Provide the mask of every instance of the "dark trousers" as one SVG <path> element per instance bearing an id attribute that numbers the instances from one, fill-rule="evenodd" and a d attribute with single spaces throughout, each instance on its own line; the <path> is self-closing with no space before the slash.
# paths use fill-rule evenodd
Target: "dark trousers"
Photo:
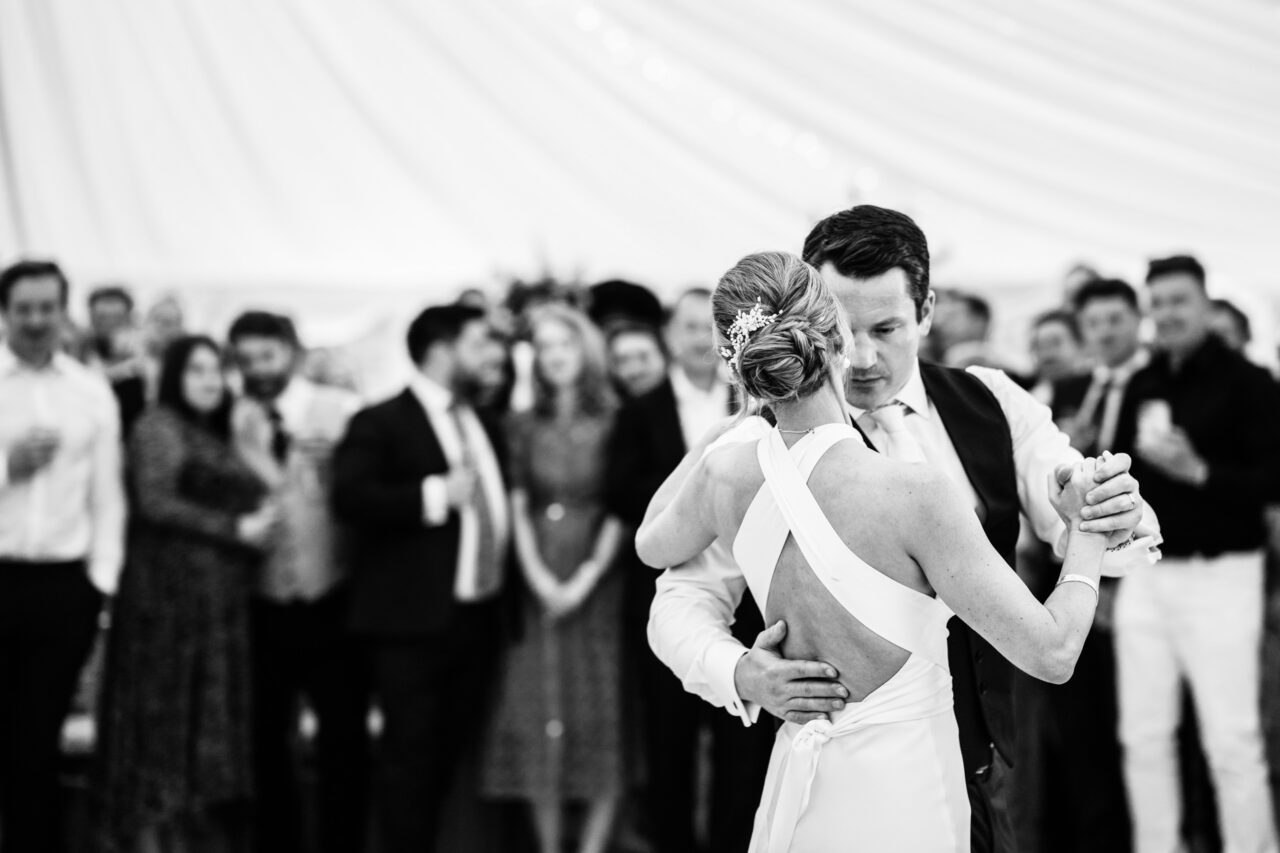
<path id="1" fill-rule="evenodd" d="M 779 721 L 762 711 L 756 724 L 745 728 L 741 721 L 720 709 L 712 709 L 712 776 L 710 790 L 710 853 L 745 853 L 748 849 Z"/>
<path id="2" fill-rule="evenodd" d="M 381 835 L 385 853 L 422 853 L 436 849 L 442 805 L 449 792 L 460 758 L 473 753 L 476 740 L 486 719 L 503 628 L 498 606 L 489 603 L 455 606 L 450 626 L 441 632 L 419 636 L 371 638 L 370 644 L 375 691 L 383 714 L 384 724 L 379 746 Z"/>
<path id="3" fill-rule="evenodd" d="M 710 728 L 708 841 L 710 853 L 745 853 L 748 847 L 777 728 L 777 721 L 763 712 L 755 725 L 746 728 L 740 720 L 686 692 L 677 677 L 651 653 L 646 643 L 640 653 L 638 663 L 644 714 L 643 745 L 648 773 L 644 800 L 654 848 L 657 853 L 679 853 L 697 851 L 694 819 L 698 797 L 699 733 L 705 725 Z M 763 627 L 758 608 L 748 594 L 737 611 L 733 635 L 749 646 Z M 651 572 L 639 594 L 647 596 L 642 614 L 646 620 L 653 593 Z M 641 614 L 635 615 L 637 625 L 642 625 Z"/>
<path id="4" fill-rule="evenodd" d="M 1011 806 L 1011 799 L 1014 792 L 1011 777 L 1012 769 L 994 748 L 992 761 L 985 770 L 970 775 L 967 780 L 967 787 L 971 808 L 971 853 L 1018 853 L 1021 849 L 1016 835 Z"/>
<path id="5" fill-rule="evenodd" d="M 345 630 L 347 592 L 341 587 L 313 602 L 280 604 L 259 599 L 252 610 L 255 705 L 254 717 L 256 785 L 255 830 L 256 850 L 288 853 L 310 849 L 331 853 L 353 853 L 364 849 L 368 828 L 370 753 L 368 718 L 370 703 L 369 677 L 362 645 Z M 318 833 L 315 845 L 305 842 L 295 746 L 299 707 L 305 699 L 319 725 L 313 742 Z"/>
<path id="6" fill-rule="evenodd" d="M 1087 637 L 1070 682 L 1054 686 L 1023 675 L 1025 688 L 1019 695 L 1019 774 L 1035 774 L 1018 787 L 1027 811 L 1027 827 L 1034 833 L 1035 849 L 1050 853 L 1127 853 L 1131 848 L 1131 832 L 1122 767 L 1122 755 L 1118 735 L 1118 706 L 1115 657 L 1110 632 L 1095 628 Z"/>
<path id="7" fill-rule="evenodd" d="M 658 853 L 693 852 L 697 850 L 694 821 L 697 804 L 698 733 L 705 714 L 703 700 L 684 691 L 678 679 L 651 654 L 640 660 L 639 673 L 643 696 L 643 746 L 648 772 L 644 794 L 644 803 L 654 850 Z"/>
<path id="8" fill-rule="evenodd" d="M 41 564 L 0 561 L 0 849 L 5 853 L 50 853 L 61 849 L 58 778 L 61 730 L 78 682 L 78 677 L 96 635 L 102 597 L 89 581 L 83 563 Z"/>

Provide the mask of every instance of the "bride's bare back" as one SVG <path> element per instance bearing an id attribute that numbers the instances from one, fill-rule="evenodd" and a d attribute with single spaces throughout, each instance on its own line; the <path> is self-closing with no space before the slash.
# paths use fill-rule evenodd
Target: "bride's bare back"
<path id="1" fill-rule="evenodd" d="M 903 532 L 923 523 L 910 508 L 915 478 L 903 475 L 905 467 L 867 449 L 855 438 L 837 443 L 819 460 L 808 481 L 810 491 L 838 536 L 854 554 L 889 578 L 917 592 L 933 595 L 923 572 L 907 552 Z M 786 658 L 824 661 L 835 667 L 853 702 L 860 701 L 896 674 L 910 654 L 872 631 L 837 601 L 809 566 L 793 536 L 789 535 L 773 574 L 764 610 L 767 625 L 784 619 L 789 627 L 782 651 Z M 754 443 L 725 446 L 707 458 L 713 477 L 722 484 L 724 500 L 717 500 L 718 533 L 726 541 L 735 541 L 746 512 L 764 483 Z"/>

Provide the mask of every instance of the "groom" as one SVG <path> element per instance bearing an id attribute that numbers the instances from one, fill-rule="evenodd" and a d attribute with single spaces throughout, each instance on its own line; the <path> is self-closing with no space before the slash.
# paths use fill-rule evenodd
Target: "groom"
<path id="1" fill-rule="evenodd" d="M 999 371 L 984 368 L 952 369 L 918 361 L 918 348 L 933 319 L 934 295 L 929 286 L 929 254 L 924 234 L 906 214 L 862 204 L 827 218 L 815 227 L 804 244 L 804 259 L 819 270 L 848 312 L 853 335 L 846 385 L 850 416 L 874 448 L 896 459 L 940 466 L 970 498 L 991 543 L 1013 568 L 1020 513 L 1028 518 L 1040 539 L 1056 545 L 1065 531 L 1048 498 L 1048 481 L 1058 466 L 1081 458 L 1053 423 L 1049 412 Z M 700 566 L 662 574 L 651 610 L 649 636 L 655 654 L 681 677 L 686 689 L 753 724 L 761 707 L 778 717 L 802 724 L 843 706 L 829 666 L 813 661 L 785 661 L 777 651 L 787 628 L 781 623 L 767 628 L 749 650 L 731 636 L 728 625 L 746 582 L 731 559 L 707 560 Z M 1015 736 L 1010 664 L 968 627 L 954 618 L 950 624 L 949 655 L 954 684 L 955 707 L 972 809 L 972 851 L 1014 853 L 1018 848 L 1009 811 L 1009 774 Z M 1127 545 L 1144 519 L 1144 507 L 1126 455 L 1102 465 L 1087 514 L 1113 533 L 1105 569 L 1116 571 L 1121 560 L 1144 557 L 1146 548 Z M 1155 532 L 1155 519 L 1148 514 L 1143 532 Z"/>

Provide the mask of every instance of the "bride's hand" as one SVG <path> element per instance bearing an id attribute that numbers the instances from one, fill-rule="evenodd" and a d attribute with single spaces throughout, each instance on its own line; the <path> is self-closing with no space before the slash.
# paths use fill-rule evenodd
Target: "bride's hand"
<path id="1" fill-rule="evenodd" d="M 1059 466 L 1050 482 L 1050 502 L 1069 529 L 1077 530 L 1082 519 L 1081 513 L 1087 502 L 1087 494 L 1097 484 L 1093 481 L 1097 466 L 1097 459 L 1087 458 L 1076 464 Z"/>

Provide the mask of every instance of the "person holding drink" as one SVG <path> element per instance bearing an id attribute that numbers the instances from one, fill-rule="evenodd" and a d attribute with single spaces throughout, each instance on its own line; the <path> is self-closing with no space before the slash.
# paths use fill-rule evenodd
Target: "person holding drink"
<path id="1" fill-rule="evenodd" d="M 56 849 L 59 826 L 57 780 L 60 734 L 80 673 L 95 638 L 103 597 L 115 591 L 123 555 L 125 510 L 120 468 L 118 407 L 106 381 L 58 350 L 68 302 L 68 281 L 54 262 L 22 261 L 0 271 L 0 313 L 8 337 L 0 349 L 0 557 L 0 707 L 0 818 L 6 851 Z"/>
<path id="2" fill-rule="evenodd" d="M 1115 449 L 1134 454 L 1133 474 L 1141 480 L 1145 496 L 1160 514 L 1165 534 L 1161 564 L 1135 568 L 1120 586 L 1114 610 L 1121 732 L 1137 853 L 1173 850 L 1179 847 L 1180 803 L 1175 741 L 1181 706 L 1180 683 L 1185 679 L 1193 697 L 1218 801 L 1226 850 L 1276 851 L 1259 711 L 1259 661 L 1263 613 L 1264 505 L 1274 500 L 1280 477 L 1280 396 L 1271 377 L 1210 334 L 1210 307 L 1203 268 L 1193 257 L 1179 256 L 1151 262 L 1147 278 L 1158 349 L 1150 364 L 1131 378 L 1119 419 Z"/>

